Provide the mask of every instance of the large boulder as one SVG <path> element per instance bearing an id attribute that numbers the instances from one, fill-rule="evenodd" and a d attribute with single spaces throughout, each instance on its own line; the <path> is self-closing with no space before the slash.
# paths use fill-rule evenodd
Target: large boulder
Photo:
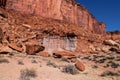
<path id="1" fill-rule="evenodd" d="M 115 46 L 120 48 L 120 44 L 112 40 L 105 40 L 104 43 L 106 45 Z"/>
<path id="2" fill-rule="evenodd" d="M 42 46 L 34 44 L 26 44 L 26 53 L 30 55 L 34 55 L 39 52 L 44 50 L 45 48 Z"/>
<path id="3" fill-rule="evenodd" d="M 19 52 L 23 52 L 24 51 L 22 47 L 22 45 L 19 45 L 15 43 L 11 43 L 7 46 L 10 48 Z"/>
<path id="4" fill-rule="evenodd" d="M 76 68 L 80 71 L 84 71 L 85 69 L 85 67 L 83 63 L 79 61 L 78 60 L 75 64 Z"/>
<path id="5" fill-rule="evenodd" d="M 72 53 L 70 52 L 61 51 L 57 51 L 59 52 L 54 52 L 53 55 L 53 57 L 57 58 L 61 58 L 62 57 L 70 59 L 75 58 L 77 57 Z"/>
<path id="6" fill-rule="evenodd" d="M 107 53 L 109 52 L 110 47 L 108 46 L 103 46 L 101 49 L 102 52 Z"/>
<path id="7" fill-rule="evenodd" d="M 0 54 L 7 54 L 13 52 L 13 50 L 7 46 L 2 46 L 4 45 L 0 46 Z"/>
<path id="8" fill-rule="evenodd" d="M 45 57 L 49 57 L 51 55 L 47 52 L 39 52 L 39 55 Z"/>

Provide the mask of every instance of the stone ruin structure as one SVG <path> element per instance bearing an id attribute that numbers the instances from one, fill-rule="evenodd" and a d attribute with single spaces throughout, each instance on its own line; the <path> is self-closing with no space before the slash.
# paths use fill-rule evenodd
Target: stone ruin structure
<path id="1" fill-rule="evenodd" d="M 65 51 L 63 50 L 73 52 L 76 50 L 77 44 L 76 36 L 74 36 L 68 35 L 63 37 L 52 35 L 54 36 L 48 36 L 44 37 L 42 41 L 43 41 L 42 45 L 45 47 L 45 51 L 49 52 L 60 51 Z"/>

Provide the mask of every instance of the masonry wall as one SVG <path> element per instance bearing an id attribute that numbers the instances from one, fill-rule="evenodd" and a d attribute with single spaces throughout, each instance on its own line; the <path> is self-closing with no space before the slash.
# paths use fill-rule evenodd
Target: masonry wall
<path id="1" fill-rule="evenodd" d="M 43 38 L 43 46 L 45 47 L 45 51 L 49 52 L 60 51 L 75 51 L 77 46 L 76 43 L 77 43 L 76 38 L 77 37 L 71 37 L 73 38 L 69 37 L 65 37 L 53 36 L 47 36 Z"/>

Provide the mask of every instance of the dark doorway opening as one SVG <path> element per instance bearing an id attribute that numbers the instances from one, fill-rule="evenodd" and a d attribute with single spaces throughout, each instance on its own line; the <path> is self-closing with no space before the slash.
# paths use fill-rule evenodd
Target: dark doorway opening
<path id="1" fill-rule="evenodd" d="M 7 1 L 8 0 L 0 0 L 0 6 L 1 8 L 5 8 Z"/>

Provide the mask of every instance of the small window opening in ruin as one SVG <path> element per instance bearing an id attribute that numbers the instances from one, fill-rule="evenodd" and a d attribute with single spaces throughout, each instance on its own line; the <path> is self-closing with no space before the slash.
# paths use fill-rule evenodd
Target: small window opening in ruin
<path id="1" fill-rule="evenodd" d="M 66 35 L 69 39 L 69 37 L 72 38 L 76 37 L 77 36 L 73 33 L 67 33 Z"/>
<path id="2" fill-rule="evenodd" d="M 0 6 L 1 8 L 5 8 L 6 6 L 7 0 L 0 0 Z"/>

